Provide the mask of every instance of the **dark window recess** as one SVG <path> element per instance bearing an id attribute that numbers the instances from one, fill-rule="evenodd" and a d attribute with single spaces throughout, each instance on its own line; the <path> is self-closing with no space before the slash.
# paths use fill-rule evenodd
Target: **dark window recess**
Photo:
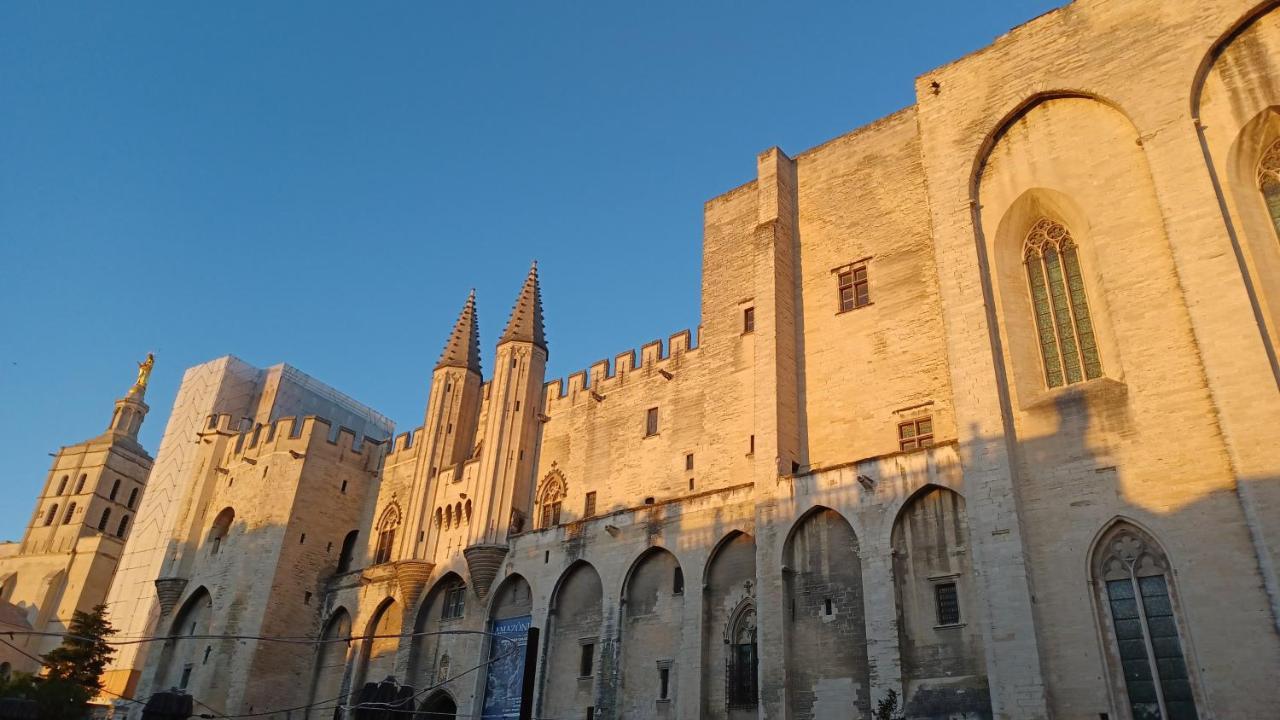
<path id="1" fill-rule="evenodd" d="M 743 334 L 752 333 L 755 327 L 754 307 L 748 307 L 743 310 Z"/>
<path id="2" fill-rule="evenodd" d="M 106 508 L 103 512 L 97 528 L 99 532 L 105 532 L 111 516 L 111 512 L 110 508 Z"/>
<path id="3" fill-rule="evenodd" d="M 846 312 L 869 304 L 869 286 L 866 265 L 861 265 L 842 270 L 838 274 L 838 299 L 840 312 Z"/>
<path id="4" fill-rule="evenodd" d="M 900 451 L 904 451 L 927 447 L 933 445 L 933 430 L 931 417 L 924 417 L 898 424 L 898 435 Z"/>
<path id="5" fill-rule="evenodd" d="M 665 700 L 669 699 L 669 688 L 670 668 L 659 668 L 659 700 Z"/>
<path id="6" fill-rule="evenodd" d="M 181 678 L 178 685 L 179 689 L 185 689 L 188 687 L 193 668 L 192 664 L 185 664 L 183 667 Z"/>
<path id="7" fill-rule="evenodd" d="M 672 593 L 678 595 L 684 593 L 684 576 L 681 568 L 677 566 L 673 572 L 673 586 Z"/>
<path id="8" fill-rule="evenodd" d="M 693 453 L 688 453 L 685 457 L 685 467 L 686 471 L 694 469 L 694 457 Z"/>
<path id="9" fill-rule="evenodd" d="M 644 498 L 643 504 L 647 505 L 651 505 L 655 504 L 655 496 L 648 496 Z"/>
<path id="10" fill-rule="evenodd" d="M 833 604 L 831 598 L 824 598 L 824 615 L 829 616 L 833 614 Z"/>
<path id="11" fill-rule="evenodd" d="M 111 490 L 109 494 L 109 500 L 115 501 L 120 487 L 120 480 L 118 479 L 114 481 L 114 482 Z"/>
<path id="12" fill-rule="evenodd" d="M 655 436 L 658 432 L 658 408 L 648 408 L 646 415 L 646 436 Z"/>
<path id="13" fill-rule="evenodd" d="M 304 591 L 304 605 L 310 605 L 312 594 L 310 591 Z"/>
<path id="14" fill-rule="evenodd" d="M 305 544 L 306 536 L 305 532 L 300 535 L 300 544 Z"/>
<path id="15" fill-rule="evenodd" d="M 754 454 L 755 448 L 755 437 L 753 433 L 749 438 L 749 450 L 748 454 Z"/>
<path id="16" fill-rule="evenodd" d="M 544 551 L 544 564 L 548 564 L 549 562 L 549 551 Z"/>
<path id="17" fill-rule="evenodd" d="M 340 491 L 341 493 L 345 494 L 347 489 L 348 482 L 347 480 L 343 480 L 341 484 Z"/>
<path id="18" fill-rule="evenodd" d="M 121 519 L 116 532 L 116 536 L 123 539 L 128 528 L 130 519 L 128 515 L 124 515 Z"/>
<path id="19" fill-rule="evenodd" d="M 589 518 L 595 516 L 596 512 L 596 491 L 586 493 L 586 496 L 584 506 L 584 517 Z"/>
<path id="20" fill-rule="evenodd" d="M 395 532 L 394 527 L 380 531 L 373 564 L 382 564 L 387 562 L 391 559 L 392 547 L 394 542 Z"/>
<path id="21" fill-rule="evenodd" d="M 586 711 L 585 720 L 594 720 L 595 716 L 595 708 L 592 706 L 587 706 Z"/>
<path id="22" fill-rule="evenodd" d="M 544 502 L 542 509 L 541 528 L 549 528 L 560 524 L 561 512 L 561 502 L 558 500 L 553 502 Z"/>
<path id="23" fill-rule="evenodd" d="M 691 491 L 695 489 L 695 482 L 694 478 L 689 478 L 688 483 L 690 492 Z"/>
<path id="24" fill-rule="evenodd" d="M 586 677 L 592 676 L 593 672 L 594 648 L 594 644 L 590 643 L 581 644 L 580 669 L 579 677 Z"/>
<path id="25" fill-rule="evenodd" d="M 960 611 L 958 599 L 957 587 L 955 583 L 941 583 L 934 586 L 936 606 L 937 624 L 942 625 L 951 625 L 960 623 Z"/>
<path id="26" fill-rule="evenodd" d="M 343 573 L 348 571 L 350 567 L 355 546 L 358 536 L 358 530 L 352 530 L 345 536 L 338 561 L 337 570 L 338 573 Z"/>
<path id="27" fill-rule="evenodd" d="M 446 591 L 442 616 L 443 619 L 454 619 L 463 617 L 465 606 L 466 586 L 462 584 L 458 584 L 451 587 Z"/>
<path id="28" fill-rule="evenodd" d="M 134 509 L 137 499 L 139 492 L 139 488 L 133 488 L 130 493 L 130 495 L 126 506 L 130 509 Z"/>

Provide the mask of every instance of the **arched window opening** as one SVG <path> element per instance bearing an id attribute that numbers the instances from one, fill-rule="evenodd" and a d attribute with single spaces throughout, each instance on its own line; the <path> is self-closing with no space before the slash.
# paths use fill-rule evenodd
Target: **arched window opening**
<path id="1" fill-rule="evenodd" d="M 443 514 L 441 508 L 437 508 L 434 515 L 434 522 L 438 529 L 442 525 L 443 521 Z"/>
<path id="2" fill-rule="evenodd" d="M 59 505 L 55 503 L 47 511 L 43 524 L 44 526 L 48 526 L 52 525 L 57 514 Z"/>
<path id="3" fill-rule="evenodd" d="M 59 496 L 63 494 L 66 488 L 70 476 L 64 475 L 61 479 L 59 483 L 57 491 L 55 494 Z"/>
<path id="4" fill-rule="evenodd" d="M 757 682 L 756 610 L 751 602 L 746 602 L 737 611 L 730 627 L 728 641 L 730 646 L 727 661 L 727 703 L 729 708 L 752 708 L 757 706 Z"/>
<path id="5" fill-rule="evenodd" d="M 227 506 L 216 516 L 210 529 L 207 541 L 210 547 L 210 555 L 216 555 L 220 550 L 221 546 L 228 535 L 235 517 L 235 510 Z"/>
<path id="6" fill-rule="evenodd" d="M 1109 617 L 1112 633 L 1112 651 L 1123 676 L 1128 705 L 1134 718 L 1194 719 L 1198 717 L 1191 681 L 1180 640 L 1175 602 L 1171 596 L 1171 572 L 1167 558 L 1152 538 L 1131 524 L 1122 522 L 1113 527 L 1098 547 L 1095 568 L 1103 613 Z"/>
<path id="7" fill-rule="evenodd" d="M 116 479 L 113 484 L 112 488 L 109 494 L 109 500 L 115 501 L 120 487 L 121 482 L 120 479 Z"/>
<path id="8" fill-rule="evenodd" d="M 72 501 L 68 506 L 65 514 L 63 520 L 63 525 L 70 524 L 73 518 L 76 508 L 76 503 Z"/>
<path id="9" fill-rule="evenodd" d="M 463 508 L 460 502 L 456 504 L 455 509 L 454 516 L 456 521 L 459 526 L 462 524 L 463 518 Z"/>
<path id="10" fill-rule="evenodd" d="M 470 499 L 467 499 L 465 506 L 465 518 L 468 523 L 470 522 L 472 514 L 472 503 Z"/>
<path id="11" fill-rule="evenodd" d="M 81 474 L 77 480 L 74 491 L 77 494 L 82 493 L 84 485 L 87 478 L 87 474 Z"/>
<path id="12" fill-rule="evenodd" d="M 137 499 L 139 492 L 139 488 L 133 488 L 130 493 L 130 495 L 126 506 L 130 509 L 134 509 Z"/>
<path id="13" fill-rule="evenodd" d="M 374 559 L 374 565 L 386 563 L 391 560 L 396 530 L 400 521 L 400 513 L 397 505 L 391 504 L 384 512 L 378 526 L 378 539 Z"/>
<path id="14" fill-rule="evenodd" d="M 341 573 L 349 571 L 353 557 L 355 547 L 359 534 L 359 530 L 351 530 L 344 538 L 340 553 L 336 572 Z"/>
<path id="15" fill-rule="evenodd" d="M 103 512 L 96 529 L 100 532 L 105 532 L 111 516 L 111 508 L 106 508 Z"/>
<path id="16" fill-rule="evenodd" d="M 553 469 L 543 480 L 539 495 L 540 522 L 539 527 L 544 529 L 554 527 L 560 524 L 562 503 L 566 495 L 567 488 L 563 474 L 558 469 Z"/>
<path id="17" fill-rule="evenodd" d="M 1280 140 L 1276 140 L 1267 149 L 1260 160 L 1257 172 L 1258 185 L 1277 233 L 1280 234 Z"/>
<path id="18" fill-rule="evenodd" d="M 1102 373 L 1100 359 L 1085 293 L 1084 282 L 1074 241 L 1066 226 L 1042 217 L 1031 229 L 1025 239 L 1023 253 L 1034 311 L 1038 340 L 1047 384 L 1051 388 L 1100 377 Z"/>
<path id="19" fill-rule="evenodd" d="M 128 528 L 130 517 L 126 515 L 121 518 L 116 531 L 116 537 L 123 539 Z"/>
<path id="20" fill-rule="evenodd" d="M 452 506 L 446 506 L 444 513 L 444 525 L 445 529 L 449 529 L 452 525 L 453 517 Z"/>

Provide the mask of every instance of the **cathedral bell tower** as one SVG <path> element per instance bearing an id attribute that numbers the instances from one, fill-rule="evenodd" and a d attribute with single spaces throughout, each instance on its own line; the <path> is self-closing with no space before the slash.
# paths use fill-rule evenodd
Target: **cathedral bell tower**
<path id="1" fill-rule="evenodd" d="M 476 486 L 476 517 L 468 527 L 467 544 L 464 551 L 474 590 L 480 598 L 485 597 L 507 551 L 507 536 L 523 528 L 528 521 L 533 490 L 533 481 L 547 353 L 536 263 L 534 263 L 519 294 L 507 325 L 497 345 L 494 372 L 489 388 L 484 424 L 480 429 L 479 471 Z"/>

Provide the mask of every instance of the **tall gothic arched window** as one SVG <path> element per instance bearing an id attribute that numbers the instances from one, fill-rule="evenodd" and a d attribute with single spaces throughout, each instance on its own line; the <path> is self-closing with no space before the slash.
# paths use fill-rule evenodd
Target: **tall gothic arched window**
<path id="1" fill-rule="evenodd" d="M 1110 529 L 1096 550 L 1094 570 L 1102 607 L 1111 627 L 1112 655 L 1123 675 L 1125 695 L 1134 720 L 1197 720 L 1198 716 L 1189 671 L 1183 653 L 1175 604 L 1170 592 L 1171 572 L 1167 557 L 1151 536 L 1129 523 L 1120 522 Z"/>
<path id="2" fill-rule="evenodd" d="M 396 531 L 400 521 L 400 513 L 397 505 L 391 504 L 384 512 L 378 526 L 378 539 L 374 557 L 374 565 L 390 562 Z"/>
<path id="3" fill-rule="evenodd" d="M 1263 154 L 1258 166 L 1257 175 L 1258 185 L 1268 209 L 1269 214 L 1278 234 L 1280 234 L 1280 138 L 1270 145 Z"/>
<path id="4" fill-rule="evenodd" d="M 1047 385 L 1051 388 L 1100 377 L 1102 370 L 1075 243 L 1066 227 L 1047 218 L 1041 218 L 1032 228 L 1025 239 L 1023 252 L 1034 310 L 1038 339 Z"/>
<path id="5" fill-rule="evenodd" d="M 730 708 L 751 708 L 758 705 L 757 674 L 756 612 L 753 603 L 747 601 L 738 610 L 731 621 L 728 638 L 729 647 L 726 672 L 727 690 L 726 695 L 727 703 Z"/>

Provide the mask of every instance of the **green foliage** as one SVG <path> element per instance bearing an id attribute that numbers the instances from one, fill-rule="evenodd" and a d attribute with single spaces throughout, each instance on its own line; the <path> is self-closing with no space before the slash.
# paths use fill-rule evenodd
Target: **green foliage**
<path id="1" fill-rule="evenodd" d="M 890 689 L 885 698 L 879 702 L 874 716 L 874 720 L 901 720 L 904 716 L 899 712 L 898 705 L 898 695 L 895 690 Z"/>
<path id="2" fill-rule="evenodd" d="M 107 643 L 107 639 L 116 632 L 105 618 L 105 606 L 99 605 L 89 613 L 76 611 L 63 643 L 42 657 L 47 672 L 42 678 L 17 672 L 10 680 L 0 682 L 0 697 L 29 699 L 37 702 L 42 720 L 79 720 L 87 716 L 87 705 L 100 688 L 99 677 L 115 651 Z"/>

